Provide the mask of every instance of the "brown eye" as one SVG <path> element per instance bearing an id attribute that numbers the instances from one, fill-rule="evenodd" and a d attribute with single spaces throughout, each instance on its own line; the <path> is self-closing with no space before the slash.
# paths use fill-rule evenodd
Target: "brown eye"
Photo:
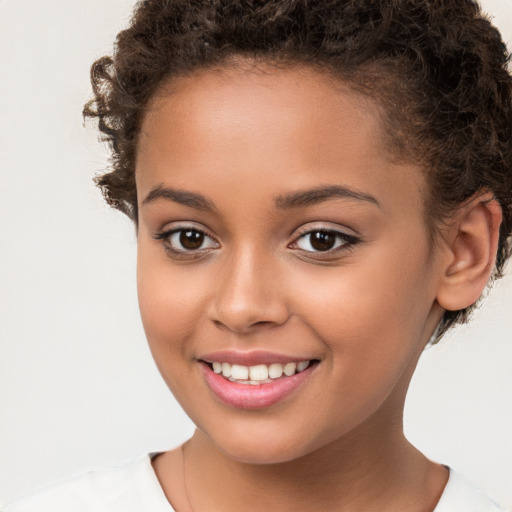
<path id="1" fill-rule="evenodd" d="M 310 234 L 310 243 L 312 248 L 318 251 L 325 251 L 329 250 L 333 248 L 336 242 L 336 237 L 334 233 L 321 231 L 317 231 Z"/>
<path id="2" fill-rule="evenodd" d="M 184 227 L 161 232 L 155 234 L 154 238 L 162 243 L 165 249 L 168 253 L 172 253 L 177 256 L 179 255 L 185 257 L 187 254 L 193 257 L 204 254 L 209 251 L 220 247 L 219 243 L 200 229 L 196 229 L 192 227 Z"/>
<path id="3" fill-rule="evenodd" d="M 179 233 L 179 240 L 180 244 L 184 249 L 189 250 L 196 250 L 200 248 L 204 242 L 205 237 L 204 233 L 200 232 L 196 230 L 181 230 Z"/>
<path id="4" fill-rule="evenodd" d="M 328 252 L 351 247 L 358 243 L 359 239 L 353 235 L 349 235 L 340 231 L 323 229 L 319 229 L 309 231 L 300 236 L 293 244 L 293 246 L 307 252 L 314 253 Z"/>

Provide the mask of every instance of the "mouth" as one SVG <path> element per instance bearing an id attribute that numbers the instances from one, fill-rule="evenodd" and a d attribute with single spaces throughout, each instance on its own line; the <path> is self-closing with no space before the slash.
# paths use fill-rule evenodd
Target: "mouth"
<path id="1" fill-rule="evenodd" d="M 247 409 L 258 409 L 272 406 L 290 396 L 309 379 L 320 361 L 316 359 L 262 363 L 249 365 L 234 363 L 232 357 L 230 362 L 219 359 L 217 360 L 199 359 L 204 377 L 208 386 L 215 396 L 225 404 L 236 408 Z"/>
<path id="2" fill-rule="evenodd" d="M 290 377 L 305 370 L 313 363 L 318 362 L 315 360 L 305 360 L 296 362 L 263 364 L 248 366 L 237 364 L 231 364 L 228 362 L 212 361 L 214 362 L 205 362 L 215 374 L 221 375 L 225 378 L 232 382 L 249 385 L 258 385 L 267 384 L 282 378 Z"/>

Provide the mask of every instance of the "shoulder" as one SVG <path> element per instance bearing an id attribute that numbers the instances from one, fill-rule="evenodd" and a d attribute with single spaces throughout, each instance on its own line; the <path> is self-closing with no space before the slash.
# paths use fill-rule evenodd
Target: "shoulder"
<path id="1" fill-rule="evenodd" d="M 501 508 L 469 481 L 462 476 L 450 469 L 450 476 L 447 484 L 439 502 L 434 511 L 435 512 L 503 512 Z"/>
<path id="2" fill-rule="evenodd" d="M 167 500 L 152 468 L 150 456 L 146 455 L 126 462 L 116 467 L 84 473 L 76 477 L 41 488 L 8 506 L 3 512 L 132 512 L 144 510 L 150 510 L 156 512 L 169 512 L 173 510 Z"/>

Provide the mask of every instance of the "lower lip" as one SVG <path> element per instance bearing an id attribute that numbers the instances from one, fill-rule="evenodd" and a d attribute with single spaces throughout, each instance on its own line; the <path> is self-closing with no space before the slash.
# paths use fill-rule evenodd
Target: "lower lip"
<path id="1" fill-rule="evenodd" d="M 271 406 L 283 400 L 292 394 L 310 377 L 312 370 L 315 365 L 311 365 L 301 372 L 289 377 L 283 377 L 268 383 L 258 385 L 244 384 L 229 381 L 221 375 L 214 373 L 210 366 L 205 363 L 201 363 L 203 374 L 208 385 L 211 390 L 220 400 L 226 404 L 237 408 L 246 409 L 259 409 Z"/>

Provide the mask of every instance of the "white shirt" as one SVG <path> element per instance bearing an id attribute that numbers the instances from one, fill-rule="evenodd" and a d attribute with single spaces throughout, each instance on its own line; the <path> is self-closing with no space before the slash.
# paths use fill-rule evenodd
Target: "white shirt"
<path id="1" fill-rule="evenodd" d="M 42 488 L 8 506 L 3 512 L 174 512 L 164 493 L 151 464 L 151 456 L 146 454 L 142 457 L 125 463 L 117 467 L 104 470 L 89 472 L 68 480 Z M 433 512 L 504 512 L 499 507 L 480 491 L 459 475 L 450 470 L 449 480 L 438 504 Z"/>

